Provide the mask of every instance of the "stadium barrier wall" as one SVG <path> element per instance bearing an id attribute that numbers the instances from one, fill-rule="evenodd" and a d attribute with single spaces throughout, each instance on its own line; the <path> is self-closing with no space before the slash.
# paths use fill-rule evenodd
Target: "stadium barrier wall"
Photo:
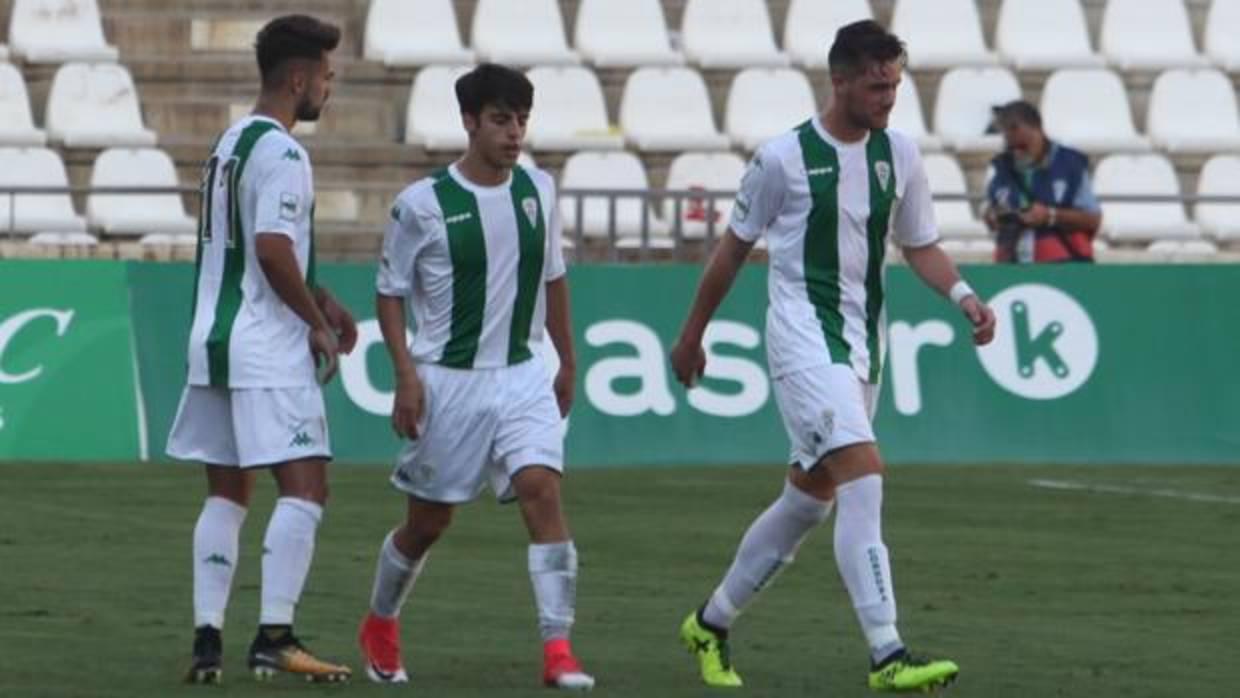
<path id="1" fill-rule="evenodd" d="M 122 461 L 144 457 L 148 441 L 135 380 L 135 360 L 126 269 L 122 263 L 99 261 L 6 261 L 0 262 L 0 461 L 37 459 Z"/>
<path id="2" fill-rule="evenodd" d="M 1240 336 L 1231 303 L 1240 295 L 1240 266 L 1056 266 L 1025 268 L 983 266 L 966 269 L 972 284 L 990 300 L 1001 322 L 994 346 L 975 351 L 967 324 L 952 305 L 925 290 L 906 267 L 892 267 L 888 272 L 890 345 L 876 429 L 885 455 L 892 463 L 1240 463 L 1240 383 L 1233 372 Z M 193 273 L 190 265 L 161 263 L 0 261 L 0 460 L 160 460 L 184 379 L 184 351 Z M 747 267 L 707 333 L 708 375 L 693 392 L 675 385 L 666 357 L 700 274 L 698 266 L 628 266 L 577 266 L 570 271 L 578 360 L 578 391 L 568 430 L 568 459 L 575 465 L 676 465 L 712 463 L 778 463 L 786 460 L 787 444 L 765 367 L 766 268 Z M 358 314 L 361 340 L 326 391 L 334 449 L 343 462 L 389 462 L 399 447 L 386 418 L 393 383 L 373 311 L 373 269 L 364 265 L 323 265 L 319 276 Z"/>

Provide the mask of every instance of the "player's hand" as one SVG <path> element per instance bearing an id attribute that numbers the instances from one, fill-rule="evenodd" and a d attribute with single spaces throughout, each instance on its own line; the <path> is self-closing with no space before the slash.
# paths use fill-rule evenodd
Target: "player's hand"
<path id="1" fill-rule="evenodd" d="M 326 319 L 336 334 L 338 341 L 339 353 L 350 354 L 356 344 L 358 336 L 356 322 L 353 316 L 346 308 L 333 298 L 329 296 L 321 309 Z"/>
<path id="2" fill-rule="evenodd" d="M 706 363 L 706 357 L 700 342 L 687 343 L 683 339 L 678 341 L 671 351 L 670 358 L 674 373 L 678 382 L 687 388 L 693 388 L 703 375 Z"/>
<path id="3" fill-rule="evenodd" d="M 398 378 L 396 389 L 395 398 L 391 419 L 392 425 L 395 432 L 400 438 L 413 439 L 418 438 L 418 424 L 421 419 L 424 408 L 424 390 L 421 382 L 416 375 Z"/>
<path id="4" fill-rule="evenodd" d="M 553 388 L 561 417 L 566 417 L 571 409 L 574 398 L 575 386 L 575 369 L 561 365 L 553 382 Z"/>
<path id="5" fill-rule="evenodd" d="M 990 343 L 994 337 L 996 318 L 990 307 L 985 304 L 975 295 L 969 295 L 961 301 L 961 307 L 965 315 L 973 326 L 973 340 L 975 345 L 982 346 Z"/>
<path id="6" fill-rule="evenodd" d="M 333 378 L 337 371 L 339 347 L 337 337 L 334 331 L 328 328 L 312 329 L 309 335 L 310 349 L 315 362 L 317 376 L 320 384 L 325 385 Z"/>

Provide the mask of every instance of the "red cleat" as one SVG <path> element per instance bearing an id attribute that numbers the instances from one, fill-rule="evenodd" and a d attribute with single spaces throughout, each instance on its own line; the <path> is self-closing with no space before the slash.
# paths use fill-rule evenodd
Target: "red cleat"
<path id="1" fill-rule="evenodd" d="M 579 661 L 573 656 L 570 644 L 567 639 L 558 639 L 549 641 L 544 644 L 544 660 L 543 683 L 548 687 L 570 690 L 580 690 L 587 691 L 593 689 L 595 681 L 593 677 L 585 673 Z"/>
<path id="2" fill-rule="evenodd" d="M 358 641 L 367 663 L 366 668 L 367 676 L 373 681 L 379 683 L 404 683 L 408 681 L 408 676 L 402 664 L 400 648 L 399 623 L 396 618 L 383 618 L 368 612 L 359 629 Z"/>

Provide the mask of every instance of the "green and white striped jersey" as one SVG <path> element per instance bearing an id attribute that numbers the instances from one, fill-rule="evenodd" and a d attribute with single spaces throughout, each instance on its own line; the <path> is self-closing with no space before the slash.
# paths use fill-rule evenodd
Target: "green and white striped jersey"
<path id="1" fill-rule="evenodd" d="M 545 322 L 545 282 L 564 276 L 565 266 L 561 249 L 561 232 L 553 178 L 539 169 L 515 166 L 507 183 L 487 188 L 467 181 L 455 164 L 407 187 L 396 199 L 387 228 L 376 283 L 380 295 L 408 298 L 416 328 L 411 353 L 415 361 L 457 368 L 492 368 L 516 364 L 532 357 L 530 343 L 541 339 Z"/>
<path id="2" fill-rule="evenodd" d="M 268 283 L 255 254 L 256 233 L 275 233 L 291 237 L 301 271 L 313 281 L 313 181 L 308 153 L 272 118 L 250 115 L 238 121 L 222 134 L 204 168 L 195 281 L 195 303 L 188 351 L 189 385 L 240 388 L 271 388 L 315 385 L 314 365 L 308 347 L 308 326 L 282 301 Z"/>
<path id="3" fill-rule="evenodd" d="M 730 226 L 741 239 L 751 242 L 766 234 L 770 258 L 767 340 L 769 366 L 773 377 L 828 363 L 850 364 L 861 379 L 874 384 L 879 379 L 886 338 L 883 298 L 883 264 L 889 232 L 900 246 L 921 247 L 938 241 L 928 183 L 917 147 L 906 135 L 890 130 L 873 130 L 860 142 L 843 144 L 827 133 L 817 117 L 761 146 L 742 180 Z"/>

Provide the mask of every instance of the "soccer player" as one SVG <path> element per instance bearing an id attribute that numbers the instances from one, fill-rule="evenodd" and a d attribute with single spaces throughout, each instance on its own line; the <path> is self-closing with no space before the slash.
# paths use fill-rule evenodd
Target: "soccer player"
<path id="1" fill-rule="evenodd" d="M 238 554 L 238 539 L 259 469 L 270 469 L 280 492 L 263 543 L 260 625 L 248 653 L 248 667 L 261 680 L 283 671 L 326 682 L 349 679 L 350 668 L 315 657 L 292 633 L 294 612 L 310 567 L 316 534 L 328 493 L 327 465 L 332 455 L 319 380 L 327 382 L 335 371 L 338 352 L 350 352 L 357 338 L 354 319 L 315 279 L 313 231 L 314 188 L 308 152 L 289 134 L 297 120 L 316 121 L 329 95 L 333 72 L 329 56 L 339 42 L 340 30 L 311 17 L 293 15 L 272 20 L 257 34 L 256 53 L 262 84 L 255 110 L 222 133 L 205 165 L 192 323 L 188 351 L 188 379 L 168 442 L 169 456 L 205 464 L 208 494 L 193 534 L 193 593 L 196 627 L 189 683 L 218 683 L 221 679 L 221 632 Z"/>
<path id="2" fill-rule="evenodd" d="M 952 661 L 920 659 L 907 651 L 897 630 L 895 595 L 888 554 L 881 535 L 883 468 L 871 423 L 876 401 L 884 346 L 883 261 L 889 234 L 901 247 L 908 264 L 928 286 L 956 302 L 973 326 L 974 342 L 985 345 L 993 337 L 994 315 L 962 279 L 939 245 L 926 176 L 914 141 L 887 127 L 906 55 L 901 41 L 873 21 L 862 21 L 841 27 L 828 54 L 833 97 L 823 113 L 760 147 L 741 183 L 730 226 L 709 261 L 671 359 L 678 381 L 691 387 L 704 372 L 703 332 L 756 240 L 765 233 L 771 258 L 767 323 L 768 358 L 777 401 L 791 444 L 791 465 L 782 494 L 751 524 L 741 541 L 733 563 L 704 605 L 683 620 L 681 640 L 698 659 L 702 679 L 710 686 L 741 686 L 742 680 L 729 660 L 728 631 L 741 612 L 792 560 L 807 535 L 837 507 L 834 540 L 836 561 L 870 650 L 869 687 L 881 691 L 925 690 L 942 685 L 955 678 L 959 669 Z"/>
<path id="3" fill-rule="evenodd" d="M 561 421 L 572 403 L 575 367 L 555 186 L 548 173 L 516 165 L 533 102 L 533 86 L 522 73 L 494 64 L 483 64 L 456 81 L 455 90 L 469 143 L 466 154 L 452 165 L 412 184 L 397 196 L 387 228 L 377 278 L 377 315 L 397 379 L 392 424 L 397 434 L 409 440 L 400 454 L 391 483 L 408 497 L 406 520 L 386 537 L 380 549 L 369 611 L 360 626 L 359 637 L 370 679 L 383 683 L 408 681 L 400 653 L 398 614 L 426 564 L 428 551 L 447 529 L 457 505 L 474 500 L 488 483 L 500 502 L 517 501 L 530 538 L 528 563 L 544 650 L 543 683 L 561 689 L 590 689 L 594 682 L 573 655 L 568 636 L 574 619 L 577 554 L 561 509 L 560 482 L 563 466 Z M 542 339 L 544 324 L 561 363 L 553 381 L 533 345 Z M 410 304 L 417 327 L 412 346 L 406 346 L 406 303 Z"/>

